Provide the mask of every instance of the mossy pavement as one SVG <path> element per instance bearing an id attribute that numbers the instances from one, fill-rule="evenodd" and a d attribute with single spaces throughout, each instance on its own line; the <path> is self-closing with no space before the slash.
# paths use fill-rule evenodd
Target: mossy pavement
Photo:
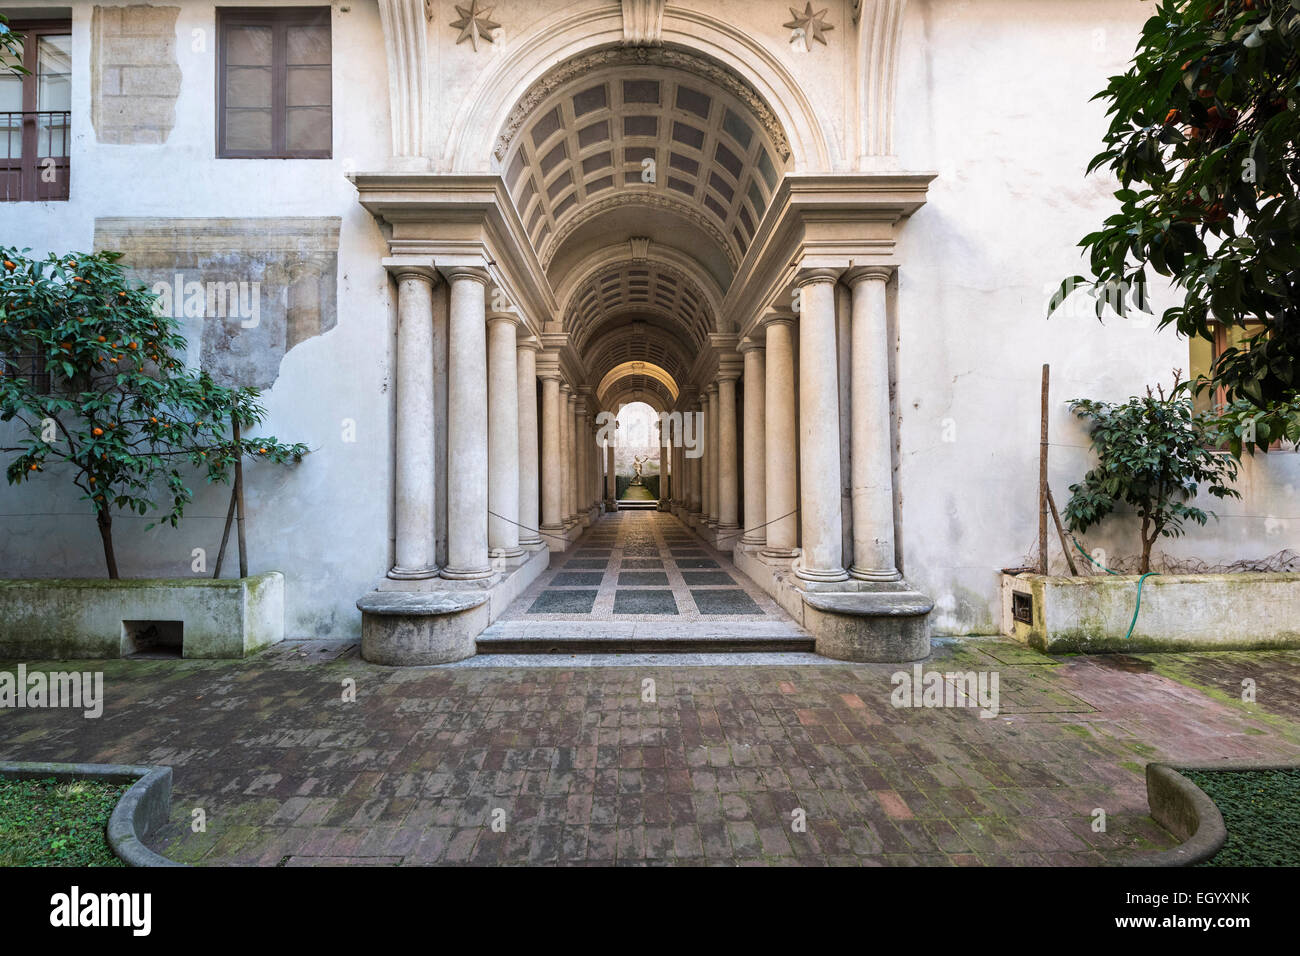
<path id="1" fill-rule="evenodd" d="M 1300 756 L 1300 651 L 1052 658 L 1005 640 L 938 641 L 925 670 L 998 672 L 1001 698 L 997 717 L 982 719 L 976 707 L 894 708 L 893 665 L 540 667 L 396 669 L 365 664 L 351 644 L 291 641 L 244 661 L 121 661 L 50 664 L 49 669 L 103 669 L 105 676 L 105 715 L 92 721 L 71 710 L 0 710 L 0 759 L 166 764 L 176 768 L 172 820 L 150 845 L 174 859 L 205 864 L 312 865 L 330 864 L 561 863 L 1092 865 L 1122 862 L 1176 842 L 1147 815 L 1143 770 L 1147 761 L 1200 762 L 1221 758 L 1291 760 Z M 1246 706 L 1224 689 L 1255 679 L 1258 703 Z M 1105 831 L 1094 829 L 1098 809 L 1105 811 Z"/>

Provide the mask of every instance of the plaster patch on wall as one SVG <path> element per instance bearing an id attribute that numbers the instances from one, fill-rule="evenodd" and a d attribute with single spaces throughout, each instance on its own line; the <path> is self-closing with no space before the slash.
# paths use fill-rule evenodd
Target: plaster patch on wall
<path id="1" fill-rule="evenodd" d="M 337 321 L 337 269 L 340 217 L 159 219 L 146 217 L 96 219 L 94 249 L 120 251 L 133 277 L 161 294 L 163 309 L 178 319 L 189 343 L 187 365 L 206 368 L 221 384 L 269 388 L 277 379 L 282 358 L 293 346 L 332 329 Z"/>
<path id="2" fill-rule="evenodd" d="M 175 105 L 180 91 L 181 77 L 176 46 L 176 25 L 180 8 L 143 5 L 124 6 L 96 6 L 93 10 L 91 30 L 91 120 L 99 142 L 111 144 L 164 144 L 175 124 Z"/>

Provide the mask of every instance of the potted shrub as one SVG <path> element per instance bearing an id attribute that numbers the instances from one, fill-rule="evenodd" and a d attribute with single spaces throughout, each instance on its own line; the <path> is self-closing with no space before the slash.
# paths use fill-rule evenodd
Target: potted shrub
<path id="1" fill-rule="evenodd" d="M 1123 519 L 1136 522 L 1138 574 L 1119 574 L 1107 568 L 1083 577 L 1014 573 L 1004 576 L 1004 631 L 1040 649 L 1055 652 L 1090 652 L 1285 647 L 1300 646 L 1300 575 L 1286 573 L 1152 574 L 1152 549 L 1157 540 L 1184 535 L 1188 522 L 1204 525 L 1214 514 L 1195 503 L 1201 491 L 1220 499 L 1241 497 L 1232 485 L 1237 476 L 1237 459 L 1218 447 L 1224 433 L 1220 420 L 1195 412 L 1190 385 L 1176 379 L 1168 394 L 1161 387 L 1116 403 L 1076 398 L 1069 406 L 1087 424 L 1097 463 L 1075 484 L 1061 516 L 1074 534 Z"/>
<path id="2" fill-rule="evenodd" d="M 1069 486 L 1072 494 L 1063 511 L 1067 529 L 1080 535 L 1109 517 L 1121 504 L 1130 507 L 1140 520 L 1140 575 L 1151 571 L 1151 551 L 1156 539 L 1183 535 L 1188 520 L 1204 526 L 1213 515 L 1192 503 L 1201 487 L 1216 498 L 1241 497 L 1230 485 L 1237 477 L 1236 460 L 1214 449 L 1216 431 L 1198 416 L 1186 385 L 1177 375 L 1167 397 L 1162 386 L 1118 404 L 1076 398 L 1069 403 L 1073 412 L 1088 423 L 1092 447 L 1099 461 L 1079 483 Z"/>

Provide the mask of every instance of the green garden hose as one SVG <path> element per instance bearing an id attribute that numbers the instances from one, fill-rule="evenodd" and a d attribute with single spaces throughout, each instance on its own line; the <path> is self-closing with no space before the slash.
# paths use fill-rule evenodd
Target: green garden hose
<path id="1" fill-rule="evenodd" d="M 1137 589 L 1137 598 L 1133 617 L 1124 639 L 1128 640 L 1131 636 L 1135 627 L 1140 610 L 1142 589 L 1145 578 L 1159 574 L 1156 572 L 1146 572 L 1139 577 Z M 1120 573 L 1105 567 L 1095 560 L 1082 547 L 1077 540 L 1071 536 L 1072 541 L 1081 554 L 1093 564 L 1107 573 L 1118 576 Z"/>

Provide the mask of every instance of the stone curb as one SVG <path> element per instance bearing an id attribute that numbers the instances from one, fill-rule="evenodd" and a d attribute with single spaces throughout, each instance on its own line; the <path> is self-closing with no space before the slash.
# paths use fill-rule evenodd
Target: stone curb
<path id="1" fill-rule="evenodd" d="M 107 833 L 112 851 L 130 867 L 173 867 L 186 865 L 166 858 L 150 849 L 143 843 L 142 839 L 169 819 L 172 784 L 172 768 L 123 765 L 0 761 L 0 778 L 17 779 L 97 780 L 108 783 L 131 783 L 130 787 L 119 800 L 108 820 Z"/>
<path id="2" fill-rule="evenodd" d="M 1126 865 L 1146 867 L 1190 866 L 1212 858 L 1223 846 L 1228 834 L 1221 813 L 1210 797 L 1180 772 L 1184 770 L 1213 772 L 1222 771 L 1255 771 L 1300 770 L 1300 763 L 1280 763 L 1275 761 L 1228 760 L 1207 763 L 1178 765 L 1151 763 L 1146 768 L 1148 802 L 1152 818 L 1184 842 L 1178 847 L 1134 860 Z"/>

